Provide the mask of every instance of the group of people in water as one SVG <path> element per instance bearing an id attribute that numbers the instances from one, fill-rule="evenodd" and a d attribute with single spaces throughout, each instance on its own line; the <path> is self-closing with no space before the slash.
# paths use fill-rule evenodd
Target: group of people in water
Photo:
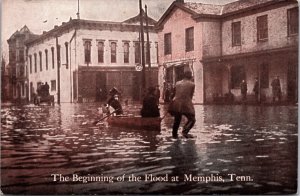
<path id="1" fill-rule="evenodd" d="M 279 76 L 275 76 L 277 77 L 273 79 L 271 83 L 273 99 L 273 102 L 277 102 L 276 101 L 280 102 L 281 100 L 281 86 Z M 242 98 L 242 101 L 246 101 L 247 99 L 247 91 L 248 93 L 247 82 L 244 80 L 243 79 L 240 85 L 241 94 Z M 255 80 L 253 90 L 255 97 L 256 102 L 259 102 L 260 86 L 258 78 L 255 78 Z"/>
<path id="2" fill-rule="evenodd" d="M 182 80 L 177 82 L 173 91 L 173 97 L 170 98 L 170 102 L 169 106 L 168 111 L 174 118 L 174 122 L 172 130 L 172 135 L 174 139 L 178 138 L 178 131 L 181 121 L 183 115 L 187 118 L 187 122 L 183 127 L 182 135 L 187 138 L 194 137 L 188 133 L 194 125 L 196 121 L 195 116 L 195 110 L 192 101 L 193 96 L 195 88 L 195 84 L 192 81 L 192 75 L 191 71 L 186 71 Z M 160 117 L 159 104 L 159 98 L 160 92 L 157 85 L 156 87 L 149 87 L 146 92 L 143 99 L 142 106 L 140 113 L 141 117 L 146 118 L 150 117 L 154 118 L 156 117 Z M 116 88 L 112 88 L 109 92 L 109 98 L 104 106 L 103 110 L 109 115 L 123 115 L 123 109 L 119 99 L 120 93 Z M 110 109 L 107 108 L 112 108 L 112 112 Z"/>
<path id="3" fill-rule="evenodd" d="M 147 89 L 147 93 L 145 94 L 143 99 L 142 108 L 140 112 L 141 116 L 146 118 L 147 117 L 158 117 L 160 116 L 159 107 L 159 97 L 160 91 L 159 93 L 158 85 L 155 89 L 155 87 L 150 87 Z M 107 104 L 104 104 L 104 108 L 103 110 L 109 115 L 113 114 L 117 115 L 121 115 L 123 114 L 123 110 L 122 106 L 120 102 L 120 92 L 114 86 L 109 92 L 109 97 L 107 101 Z"/>

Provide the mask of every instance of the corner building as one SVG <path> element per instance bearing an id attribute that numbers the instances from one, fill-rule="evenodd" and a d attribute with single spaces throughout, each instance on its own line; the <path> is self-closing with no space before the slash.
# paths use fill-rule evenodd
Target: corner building
<path id="1" fill-rule="evenodd" d="M 215 103 L 224 102 L 229 92 L 233 94 L 235 102 L 241 102 L 241 96 L 240 85 L 243 79 L 247 82 L 248 89 L 247 94 L 247 102 L 255 102 L 255 96 L 253 90 L 255 78 L 259 80 L 259 98 L 261 102 L 271 102 L 273 97 L 271 82 L 277 75 L 280 79 L 282 96 L 282 102 L 296 103 L 298 95 L 298 8 L 297 1 L 281 0 L 277 1 L 265 0 L 250 0 L 244 1 L 240 0 L 235 2 L 223 5 L 214 5 L 179 1 L 175 1 L 164 14 L 158 22 L 159 50 L 159 80 L 161 85 L 167 81 L 173 84 L 180 79 L 180 73 L 185 69 L 191 69 L 194 75 L 194 80 L 196 84 L 196 89 L 194 99 L 194 103 Z"/>
<path id="2" fill-rule="evenodd" d="M 136 70 L 136 66 L 140 65 L 141 55 L 141 49 L 139 32 L 140 30 L 139 17 L 137 16 L 122 22 L 109 22 L 75 19 L 56 27 L 48 32 L 45 32 L 36 39 L 27 42 L 28 53 L 27 64 L 29 74 L 30 91 L 31 99 L 33 94 L 41 83 L 47 82 L 50 87 L 50 94 L 55 96 L 55 101 L 66 102 L 87 102 L 102 101 L 106 100 L 108 92 L 112 87 L 117 87 L 121 92 L 122 98 L 134 101 L 139 100 L 142 94 L 141 71 Z M 155 21 L 149 17 L 150 57 L 151 69 L 149 69 L 149 61 L 146 61 L 146 70 L 147 80 L 147 85 L 157 85 L 157 34 L 154 28 Z M 146 38 L 144 44 L 146 47 Z"/>

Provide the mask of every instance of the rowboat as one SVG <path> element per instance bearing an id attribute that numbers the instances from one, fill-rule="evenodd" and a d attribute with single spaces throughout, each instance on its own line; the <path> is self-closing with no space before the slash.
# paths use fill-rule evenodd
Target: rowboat
<path id="1" fill-rule="evenodd" d="M 146 118 L 139 116 L 111 116 L 107 118 L 107 121 L 109 125 L 119 127 L 123 127 L 137 129 L 142 129 L 159 131 L 162 118 L 158 117 L 152 117 Z"/>

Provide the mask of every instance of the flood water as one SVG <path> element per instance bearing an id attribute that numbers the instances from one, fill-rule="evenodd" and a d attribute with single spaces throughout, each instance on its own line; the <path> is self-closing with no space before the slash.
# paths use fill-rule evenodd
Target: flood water
<path id="1" fill-rule="evenodd" d="M 295 193 L 297 189 L 298 110 L 297 106 L 210 106 L 196 105 L 196 117 L 197 121 L 190 133 L 197 137 L 193 139 L 187 139 L 180 137 L 176 140 L 171 138 L 172 117 L 168 115 L 162 120 L 161 131 L 137 130 L 122 128 L 111 127 L 104 121 L 94 125 L 101 115 L 97 113 L 98 104 L 63 104 L 54 106 L 2 106 L 1 113 L 1 191 L 7 194 L 137 194 L 282 194 Z M 139 106 L 129 106 L 123 109 L 134 114 L 138 113 Z M 150 179 L 150 175 L 160 177 L 161 182 L 155 182 L 155 178 Z M 54 180 L 53 174 L 61 174 L 62 178 L 58 179 Z M 91 180 L 91 176 L 99 176 L 98 180 Z M 165 114 L 163 104 L 160 113 Z M 129 176 L 138 177 L 130 181 Z M 73 176 L 82 177 L 81 181 L 77 179 Z M 195 177 L 189 181 L 189 176 Z M 108 177 L 112 178 L 110 182 Z"/>

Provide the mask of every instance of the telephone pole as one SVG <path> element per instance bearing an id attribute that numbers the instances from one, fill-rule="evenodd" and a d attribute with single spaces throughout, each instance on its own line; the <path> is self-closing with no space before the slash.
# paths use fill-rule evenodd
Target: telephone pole
<path id="1" fill-rule="evenodd" d="M 141 50 L 142 56 L 141 54 L 142 60 L 141 58 L 142 68 L 142 91 L 143 93 L 146 89 L 145 71 L 145 62 L 144 45 L 144 38 L 143 21 L 143 13 L 142 4 L 142 0 L 139 0 L 140 14 L 140 27 L 141 41 L 140 46 L 141 44 Z"/>

